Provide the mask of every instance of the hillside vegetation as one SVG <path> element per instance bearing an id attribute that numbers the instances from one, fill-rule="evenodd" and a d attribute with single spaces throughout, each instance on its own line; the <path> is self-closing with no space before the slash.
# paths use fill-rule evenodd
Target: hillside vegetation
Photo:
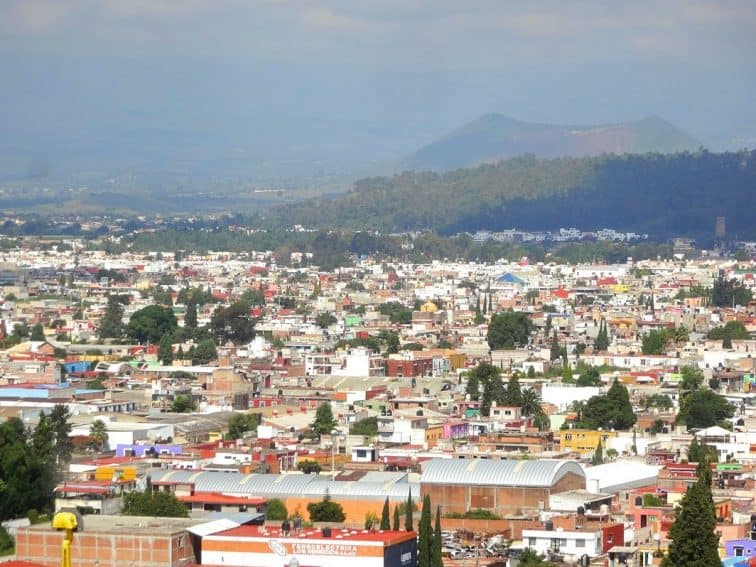
<path id="1" fill-rule="evenodd" d="M 442 234 L 484 229 L 497 230 L 506 228 L 543 229 L 574 226 L 587 230 L 605 227 L 648 233 L 654 236 L 683 235 L 712 235 L 716 215 L 727 216 L 728 234 L 748 238 L 756 237 L 756 229 L 752 222 L 752 211 L 756 209 L 756 151 L 718 154 L 704 152 L 668 155 L 657 154 L 548 159 L 526 156 L 468 169 L 461 169 L 443 174 L 429 172 L 413 173 L 406 172 L 392 177 L 374 177 L 358 181 L 352 191 L 334 200 L 317 199 L 279 208 L 268 217 L 272 222 L 331 228 L 374 229 L 386 231 L 432 229 Z"/>

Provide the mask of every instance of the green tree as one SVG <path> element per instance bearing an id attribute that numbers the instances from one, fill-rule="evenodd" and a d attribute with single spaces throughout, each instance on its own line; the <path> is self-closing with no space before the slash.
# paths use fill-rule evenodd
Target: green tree
<path id="1" fill-rule="evenodd" d="M 173 350 L 173 341 L 171 335 L 164 335 L 160 340 L 157 356 L 163 365 L 171 365 L 173 361 L 174 357 Z"/>
<path id="2" fill-rule="evenodd" d="M 432 540 L 431 522 L 430 497 L 426 494 L 423 499 L 423 503 L 418 528 L 417 561 L 418 567 L 431 567 L 431 538 Z"/>
<path id="3" fill-rule="evenodd" d="M 391 529 L 390 520 L 390 513 L 389 502 L 388 497 L 386 497 L 382 511 L 381 515 L 380 524 L 380 530 L 384 530 L 386 531 Z"/>
<path id="4" fill-rule="evenodd" d="M 126 334 L 130 339 L 140 343 L 150 343 L 154 344 L 159 342 L 163 336 L 171 334 L 177 329 L 177 322 L 175 317 L 171 308 L 155 305 L 150 305 L 139 310 L 134 313 L 131 318 L 125 329 Z"/>
<path id="5" fill-rule="evenodd" d="M 124 328 L 122 319 L 124 310 L 123 303 L 119 296 L 110 295 L 107 300 L 107 304 L 103 316 L 100 321 L 99 336 L 101 339 L 110 338 L 120 338 L 123 334 Z"/>
<path id="6" fill-rule="evenodd" d="M 315 320 L 315 324 L 322 329 L 325 329 L 336 323 L 338 320 L 334 315 L 329 312 L 322 312 L 317 315 Z"/>
<path id="7" fill-rule="evenodd" d="M 258 426 L 261 422 L 261 414 L 257 413 L 235 413 L 229 420 L 228 424 L 229 430 L 228 437 L 231 439 L 239 439 L 243 437 L 246 432 L 255 432 Z"/>
<path id="8" fill-rule="evenodd" d="M 311 425 L 310 428 L 315 435 L 320 436 L 331 433 L 338 424 L 333 415 L 330 403 L 326 401 L 320 404 L 316 411 L 315 419 Z"/>
<path id="9" fill-rule="evenodd" d="M 600 326 L 598 334 L 594 343 L 594 352 L 602 352 L 607 350 L 609 346 L 609 340 L 608 331 L 605 320 L 601 320 Z"/>
<path id="10" fill-rule="evenodd" d="M 718 552 L 719 536 L 715 533 L 716 525 L 716 514 L 711 489 L 711 472 L 708 461 L 704 460 L 698 466 L 698 480 L 687 490 L 675 512 L 675 520 L 670 529 L 669 534 L 671 541 L 668 551 L 662 562 L 662 567 L 678 567 L 683 565 L 691 567 L 718 567 L 722 564 Z"/>
<path id="11" fill-rule="evenodd" d="M 523 552 L 519 560 L 519 567 L 556 567 L 556 564 L 548 561 L 531 548 L 526 548 Z"/>
<path id="12" fill-rule="evenodd" d="M 414 503 L 412 499 L 411 489 L 408 494 L 407 501 L 405 505 L 405 519 L 404 523 L 406 531 L 413 531 L 413 517 Z"/>
<path id="13" fill-rule="evenodd" d="M 310 503 L 306 506 L 312 522 L 343 522 L 346 517 L 341 505 L 331 500 L 329 493 L 326 492 L 323 501 L 316 503 Z"/>
<path id="14" fill-rule="evenodd" d="M 681 374 L 680 389 L 688 391 L 695 390 L 699 388 L 703 382 L 704 377 L 702 371 L 692 366 L 686 366 L 681 369 Z"/>
<path id="15" fill-rule="evenodd" d="M 688 429 L 702 429 L 715 425 L 724 420 L 733 416 L 735 408 L 723 397 L 708 389 L 698 389 L 681 396 L 680 407 L 677 418 L 678 423 L 685 424 Z"/>
<path id="16" fill-rule="evenodd" d="M 627 388 L 616 379 L 605 396 L 594 396 L 588 400 L 582 413 L 582 426 L 591 429 L 599 428 L 625 430 L 630 429 L 637 419 L 630 402 Z"/>
<path id="17" fill-rule="evenodd" d="M 189 396 L 185 395 L 178 395 L 173 401 L 171 405 L 171 412 L 178 413 L 185 413 L 190 412 L 194 409 L 194 405 L 192 400 Z"/>
<path id="18" fill-rule="evenodd" d="M 599 438 L 598 443 L 594 452 L 592 459 L 592 465 L 596 466 L 597 465 L 603 464 L 604 460 L 603 459 L 603 447 L 601 438 Z"/>
<path id="19" fill-rule="evenodd" d="M 205 365 L 212 361 L 217 359 L 217 349 L 214 340 L 211 338 L 201 340 L 191 352 L 192 365 Z"/>
<path id="20" fill-rule="evenodd" d="M 41 324 L 37 323 L 32 327 L 31 332 L 30 340 L 37 342 L 43 342 L 46 340 L 43 327 Z"/>
<path id="21" fill-rule="evenodd" d="M 659 355 L 663 354 L 670 339 L 670 334 L 668 329 L 661 329 L 657 330 L 652 330 L 642 337 L 642 353 L 648 355 Z"/>
<path id="22" fill-rule="evenodd" d="M 238 301 L 226 307 L 218 307 L 211 317 L 210 324 L 210 329 L 216 340 L 221 344 L 231 340 L 234 344 L 243 344 L 247 343 L 253 339 L 255 335 L 255 319 L 251 315 L 249 306 L 244 301 Z"/>
<path id="23" fill-rule="evenodd" d="M 97 419 L 90 425 L 89 436 L 90 440 L 94 449 L 98 451 L 102 451 L 107 447 L 109 436 L 106 424 L 101 420 Z"/>
<path id="24" fill-rule="evenodd" d="M 695 435 L 689 446 L 687 456 L 689 462 L 694 463 L 700 463 L 705 461 L 717 463 L 718 459 L 716 448 L 700 443 Z"/>
<path id="25" fill-rule="evenodd" d="M 297 465 L 298 470 L 305 474 L 319 474 L 321 471 L 321 467 L 317 462 L 312 460 L 305 459 L 298 462 Z"/>
<path id="26" fill-rule="evenodd" d="M 504 399 L 505 391 L 501 380 L 499 368 L 487 363 L 482 363 L 469 372 L 468 384 L 470 379 L 477 382 L 482 385 L 483 391 L 481 401 L 481 414 L 485 416 L 489 416 L 491 405 L 495 402 L 500 405 Z"/>
<path id="27" fill-rule="evenodd" d="M 573 376 L 573 372 L 571 367 L 568 363 L 564 363 L 562 371 L 562 382 L 566 384 L 570 384 L 575 383 Z"/>
<path id="28" fill-rule="evenodd" d="M 283 501 L 277 498 L 272 498 L 267 501 L 266 512 L 266 520 L 275 521 L 285 521 L 288 517 L 288 512 Z"/>
<path id="29" fill-rule="evenodd" d="M 398 302 L 387 302 L 380 305 L 378 308 L 379 313 L 389 316 L 390 323 L 409 324 L 412 318 L 412 310 Z"/>
<path id="30" fill-rule="evenodd" d="M 527 344 L 533 328 L 532 322 L 526 313 L 510 311 L 497 313 L 492 316 L 488 326 L 487 341 L 491 350 L 502 349 L 510 349 L 518 346 L 523 346 Z"/>
<path id="31" fill-rule="evenodd" d="M 550 360 L 554 361 L 560 358 L 562 353 L 562 349 L 559 343 L 557 331 L 558 330 L 554 329 L 550 347 Z"/>
<path id="32" fill-rule="evenodd" d="M 395 331 L 386 331 L 381 333 L 381 338 L 386 344 L 386 350 L 387 354 L 394 354 L 399 352 L 400 346 L 400 339 L 399 334 Z"/>
<path id="33" fill-rule="evenodd" d="M 576 385 L 580 387 L 596 386 L 600 386 L 601 382 L 600 374 L 598 370 L 594 367 L 588 367 L 581 371 L 576 381 Z"/>
<path id="34" fill-rule="evenodd" d="M 431 546 L 431 561 L 430 563 L 431 567 L 444 567 L 442 555 L 442 544 L 441 521 L 441 513 L 440 506 L 437 506 L 434 529 Z"/>
<path id="35" fill-rule="evenodd" d="M 719 307 L 747 306 L 752 298 L 752 292 L 734 279 L 726 279 L 724 272 L 720 271 L 715 281 L 711 290 L 711 305 Z"/>
<path id="36" fill-rule="evenodd" d="M 197 303 L 192 302 L 187 305 L 186 312 L 184 318 L 184 326 L 188 329 L 197 329 L 198 320 Z"/>
<path id="37" fill-rule="evenodd" d="M 351 425 L 350 430 L 350 434 L 355 435 L 361 435 L 367 437 L 375 437 L 378 433 L 378 425 L 376 417 L 369 417 L 358 421 Z"/>
<path id="38" fill-rule="evenodd" d="M 521 407 L 522 415 L 527 417 L 531 416 L 536 417 L 544 415 L 544 411 L 541 405 L 541 399 L 538 391 L 533 388 L 530 388 L 523 391 L 521 397 L 519 406 Z"/>
<path id="39" fill-rule="evenodd" d="M 509 380 L 503 396 L 502 403 L 505 405 L 521 407 L 523 399 L 523 394 L 520 386 L 518 377 L 513 374 Z"/>
<path id="40" fill-rule="evenodd" d="M 126 493 L 123 498 L 123 514 L 129 516 L 172 517 L 185 518 L 189 516 L 189 511 L 186 505 L 176 498 L 174 494 L 170 492 L 158 491 L 153 492 L 134 492 Z"/>
<path id="41" fill-rule="evenodd" d="M 397 506 L 394 506 L 393 519 L 393 526 L 392 526 L 394 531 L 399 531 L 400 529 L 400 520 L 399 505 L 395 505 Z"/>
<path id="42" fill-rule="evenodd" d="M 57 467 L 62 467 L 70 462 L 73 449 L 73 443 L 70 436 L 72 427 L 69 421 L 71 416 L 66 406 L 62 404 L 56 404 L 53 408 L 49 416 L 54 434 L 54 448 L 55 460 Z"/>

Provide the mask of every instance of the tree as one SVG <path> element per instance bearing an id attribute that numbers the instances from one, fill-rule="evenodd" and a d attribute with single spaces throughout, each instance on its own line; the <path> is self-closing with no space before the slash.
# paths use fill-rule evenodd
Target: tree
<path id="1" fill-rule="evenodd" d="M 605 396 L 594 396 L 588 400 L 582 413 L 582 426 L 591 429 L 603 428 L 608 429 L 628 430 L 638 420 L 631 405 L 627 388 L 616 379 Z"/>
<path id="2" fill-rule="evenodd" d="M 441 522 L 441 513 L 440 506 L 437 506 L 434 529 L 431 547 L 431 567 L 444 567 L 442 555 L 442 545 Z"/>
<path id="3" fill-rule="evenodd" d="M 735 408 L 723 397 L 708 389 L 698 389 L 681 396 L 680 407 L 676 421 L 686 425 L 688 429 L 703 429 L 714 425 L 732 416 Z"/>
<path id="4" fill-rule="evenodd" d="M 390 515 L 389 502 L 388 497 L 386 497 L 382 511 L 381 515 L 380 524 L 380 530 L 384 530 L 386 531 L 391 529 L 390 520 Z"/>
<path id="5" fill-rule="evenodd" d="M 594 367 L 588 367 L 582 370 L 576 381 L 576 385 L 580 387 L 597 386 L 601 385 L 601 380 L 599 371 Z"/>
<path id="6" fill-rule="evenodd" d="M 214 340 L 211 338 L 201 340 L 191 352 L 192 365 L 205 365 L 212 361 L 217 359 L 217 349 Z"/>
<path id="7" fill-rule="evenodd" d="M 231 439 L 239 439 L 243 437 L 246 432 L 252 431 L 256 431 L 258 426 L 261 422 L 261 414 L 257 413 L 235 413 L 229 420 L 228 424 L 229 430 L 228 437 Z"/>
<path id="8" fill-rule="evenodd" d="M 710 296 L 712 305 L 718 307 L 747 306 L 752 298 L 752 292 L 734 279 L 726 279 L 724 272 L 720 271 L 717 278 L 714 282 Z"/>
<path id="9" fill-rule="evenodd" d="M 571 384 L 575 382 L 572 369 L 569 363 L 565 362 L 563 366 L 562 375 L 562 382 L 566 384 Z"/>
<path id="10" fill-rule="evenodd" d="M 469 395 L 471 401 L 476 401 L 480 398 L 480 380 L 477 373 L 470 371 L 472 372 L 468 372 L 465 390 L 466 395 Z"/>
<path id="11" fill-rule="evenodd" d="M 54 434 L 54 450 L 56 466 L 61 467 L 69 463 L 71 459 L 71 455 L 73 451 L 73 443 L 70 437 L 72 427 L 69 422 L 70 414 L 67 407 L 62 404 L 56 404 L 51 412 L 49 416 Z"/>
<path id="12" fill-rule="evenodd" d="M 400 520 L 399 505 L 394 506 L 393 519 L 393 526 L 392 526 L 394 531 L 399 531 L 400 529 Z"/>
<path id="13" fill-rule="evenodd" d="M 192 400 L 189 396 L 185 395 L 178 395 L 173 401 L 171 405 L 171 412 L 180 413 L 185 413 L 190 412 L 194 409 L 194 405 Z"/>
<path id="14" fill-rule="evenodd" d="M 336 317 L 332 314 L 328 312 L 322 312 L 317 315 L 315 320 L 315 324 L 322 329 L 325 329 L 336 323 L 338 321 Z"/>
<path id="15" fill-rule="evenodd" d="M 500 369 L 488 363 L 482 363 L 468 373 L 471 380 L 476 381 L 483 387 L 483 391 L 481 401 L 481 414 L 485 416 L 489 416 L 491 405 L 495 402 L 499 405 L 504 399 L 505 391 L 500 376 Z"/>
<path id="16" fill-rule="evenodd" d="M 304 474 L 318 474 L 321 472 L 321 468 L 319 464 L 312 460 L 305 459 L 298 462 L 296 468 Z"/>
<path id="17" fill-rule="evenodd" d="M 414 503 L 412 499 L 411 489 L 408 494 L 407 501 L 405 507 L 405 523 L 404 521 L 406 531 L 413 531 L 413 515 Z"/>
<path id="18" fill-rule="evenodd" d="M 255 319 L 251 315 L 249 306 L 244 301 L 238 301 L 226 307 L 218 307 L 211 317 L 210 324 L 210 329 L 216 340 L 221 344 L 230 341 L 236 344 L 244 344 L 249 342 L 255 337 Z"/>
<path id="19" fill-rule="evenodd" d="M 376 417 L 369 417 L 358 421 L 351 425 L 350 430 L 350 434 L 355 435 L 361 435 L 367 437 L 375 437 L 378 433 L 378 425 Z"/>
<path id="20" fill-rule="evenodd" d="M 598 443 L 594 452 L 592 459 L 592 465 L 596 466 L 597 465 L 603 464 L 603 447 L 601 438 L 599 437 Z"/>
<path id="21" fill-rule="evenodd" d="M 316 411 L 315 419 L 310 428 L 315 435 L 320 436 L 331 433 L 337 425 L 337 422 L 334 418 L 330 402 L 327 401 L 320 404 Z"/>
<path id="22" fill-rule="evenodd" d="M 126 493 L 123 498 L 123 514 L 129 516 L 172 517 L 185 518 L 189 516 L 189 512 L 187 506 L 177 499 L 173 492 L 156 491 L 154 492 L 134 492 Z"/>
<path id="23" fill-rule="evenodd" d="M 418 529 L 417 562 L 417 567 L 431 567 L 431 538 L 432 540 L 431 523 L 430 498 L 427 493 L 424 497 Z"/>
<path id="24" fill-rule="evenodd" d="M 533 388 L 529 388 L 522 392 L 520 403 L 521 411 L 522 415 L 527 417 L 532 416 L 537 417 L 545 414 L 541 404 L 541 399 L 538 391 Z"/>
<path id="25" fill-rule="evenodd" d="M 554 361 L 560 358 L 562 350 L 559 343 L 557 331 L 558 330 L 554 329 L 550 347 L 550 360 Z"/>
<path id="26" fill-rule="evenodd" d="M 386 350 L 387 354 L 394 354 L 399 352 L 400 346 L 400 337 L 396 331 L 386 331 L 381 333 L 381 338 L 386 344 Z"/>
<path id="27" fill-rule="evenodd" d="M 277 498 L 272 498 L 267 501 L 266 512 L 266 520 L 275 521 L 285 521 L 288 517 L 288 512 L 283 501 Z"/>
<path id="28" fill-rule="evenodd" d="M 600 326 L 599 332 L 594 343 L 594 351 L 599 352 L 606 351 L 609 346 L 609 341 L 608 330 L 606 325 L 606 321 L 602 319 Z"/>
<path id="29" fill-rule="evenodd" d="M 103 316 L 100 321 L 99 336 L 101 339 L 110 338 L 120 338 L 123 334 L 124 328 L 122 320 L 124 307 L 122 302 L 119 296 L 110 295 L 107 300 L 107 304 Z"/>
<path id="30" fill-rule="evenodd" d="M 510 311 L 501 313 L 497 313 L 492 316 L 488 326 L 487 341 L 491 350 L 500 349 L 510 349 L 519 346 L 527 345 L 533 326 L 532 322 L 526 313 Z"/>
<path id="31" fill-rule="evenodd" d="M 43 342 L 46 340 L 43 327 L 41 324 L 37 323 L 32 327 L 31 332 L 30 340 L 37 342 Z"/>
<path id="32" fill-rule="evenodd" d="M 642 353 L 648 355 L 659 355 L 663 354 L 670 339 L 670 334 L 668 329 L 662 329 L 658 330 L 652 330 L 642 337 Z"/>
<path id="33" fill-rule="evenodd" d="M 697 437 L 694 436 L 689 446 L 687 456 L 689 463 L 700 463 L 704 461 L 717 463 L 718 459 L 716 448 L 699 443 Z"/>
<path id="34" fill-rule="evenodd" d="M 139 310 L 134 313 L 131 318 L 125 329 L 126 335 L 131 339 L 139 343 L 158 343 L 163 336 L 171 334 L 177 329 L 177 322 L 174 314 L 171 308 L 155 305 L 150 305 Z"/>
<path id="35" fill-rule="evenodd" d="M 509 380 L 501 401 L 505 405 L 520 407 L 522 403 L 523 396 L 518 378 L 514 373 Z"/>
<path id="36" fill-rule="evenodd" d="M 106 447 L 108 443 L 108 430 L 106 424 L 101 420 L 97 419 L 91 424 L 89 432 L 89 437 L 93 447 L 94 448 L 99 451 L 103 451 Z"/>
<path id="37" fill-rule="evenodd" d="M 668 551 L 662 562 L 662 567 L 677 567 L 683 565 L 693 567 L 718 567 L 722 564 L 718 552 L 719 536 L 715 533 L 716 525 L 716 514 L 711 489 L 711 472 L 708 461 L 704 460 L 698 466 L 698 480 L 687 490 L 675 512 L 675 520 L 670 529 L 669 534 L 671 541 Z"/>
<path id="38" fill-rule="evenodd" d="M 307 504 L 307 509 L 309 513 L 311 522 L 343 522 L 346 517 L 341 505 L 335 502 L 330 499 L 330 495 L 327 491 L 322 502 L 314 503 L 314 502 Z"/>
<path id="39" fill-rule="evenodd" d="M 698 389 L 703 382 L 704 377 L 702 371 L 692 366 L 686 366 L 681 369 L 681 374 L 680 389 L 683 390 L 689 391 Z"/>
<path id="40" fill-rule="evenodd" d="M 519 567 L 549 567 L 556 566 L 556 564 L 548 561 L 531 548 L 526 548 L 523 552 L 519 559 Z"/>
<path id="41" fill-rule="evenodd" d="M 184 318 L 184 326 L 188 329 L 197 329 L 198 320 L 197 303 L 191 302 L 187 304 L 186 312 Z"/>
<path id="42" fill-rule="evenodd" d="M 157 355 L 162 364 L 168 366 L 172 364 L 174 358 L 173 349 L 173 341 L 171 335 L 164 335 L 160 341 Z"/>

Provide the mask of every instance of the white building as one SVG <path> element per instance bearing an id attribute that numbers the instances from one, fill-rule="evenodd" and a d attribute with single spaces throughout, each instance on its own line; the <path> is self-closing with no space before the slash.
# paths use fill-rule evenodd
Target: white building
<path id="1" fill-rule="evenodd" d="M 522 533 L 523 545 L 535 551 L 539 554 L 547 556 L 551 553 L 578 558 L 587 555 L 592 558 L 602 554 L 601 539 L 601 531 L 566 531 L 561 528 L 554 530 L 530 530 L 524 529 Z"/>

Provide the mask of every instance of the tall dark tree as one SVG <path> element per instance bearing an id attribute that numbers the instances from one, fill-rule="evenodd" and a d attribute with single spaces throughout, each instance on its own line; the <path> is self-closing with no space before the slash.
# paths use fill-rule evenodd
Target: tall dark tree
<path id="1" fill-rule="evenodd" d="M 399 505 L 395 505 L 394 507 L 393 518 L 393 525 L 392 527 L 394 531 L 399 531 L 400 529 L 400 520 Z"/>
<path id="2" fill-rule="evenodd" d="M 560 358 L 562 349 L 559 343 L 557 331 L 558 330 L 554 329 L 550 347 L 550 360 L 554 361 Z"/>
<path id="3" fill-rule="evenodd" d="M 592 465 L 598 465 L 603 464 L 603 446 L 601 438 L 599 438 L 598 443 L 594 452 L 592 459 Z"/>
<path id="4" fill-rule="evenodd" d="M 609 346 L 609 341 L 608 332 L 606 324 L 606 321 L 602 319 L 599 331 L 595 341 L 594 342 L 594 351 L 599 352 L 606 351 Z"/>
<path id="5" fill-rule="evenodd" d="M 54 434 L 54 449 L 56 465 L 60 468 L 70 462 L 73 449 L 73 443 L 70 437 L 72 427 L 69 421 L 71 416 L 66 406 L 62 404 L 56 404 L 53 408 L 49 416 Z"/>
<path id="6" fill-rule="evenodd" d="M 715 425 L 721 421 L 733 416 L 735 408 L 723 397 L 708 389 L 698 389 L 681 396 L 680 407 L 676 421 L 686 425 L 688 429 L 709 427 Z"/>
<path id="7" fill-rule="evenodd" d="M 436 512 L 434 529 L 431 548 L 431 567 L 444 567 L 442 555 L 442 545 L 441 522 L 441 513 L 440 506 L 438 506 Z"/>
<path id="8" fill-rule="evenodd" d="M 380 523 L 380 530 L 391 530 L 390 515 L 390 510 L 388 497 L 386 497 L 382 511 Z"/>
<path id="9" fill-rule="evenodd" d="M 312 432 L 319 436 L 326 434 L 330 434 L 336 426 L 337 422 L 333 415 L 331 406 L 329 402 L 322 402 L 319 406 L 316 411 L 315 419 L 309 428 L 313 431 Z"/>
<path id="10" fill-rule="evenodd" d="M 587 401 L 582 413 L 582 426 L 592 429 L 602 428 L 607 429 L 612 428 L 622 430 L 628 430 L 634 425 L 637 419 L 632 407 L 626 387 L 615 380 L 606 395 L 594 396 Z"/>
<path id="11" fill-rule="evenodd" d="M 427 493 L 423 499 L 423 503 L 418 528 L 417 563 L 417 567 L 431 567 L 431 541 L 432 537 L 431 516 L 431 509 L 430 498 Z"/>
<path id="12" fill-rule="evenodd" d="M 412 499 L 412 494 L 410 489 L 408 496 L 405 508 L 405 521 L 404 523 L 406 531 L 413 531 L 413 517 L 414 503 Z"/>
<path id="13" fill-rule="evenodd" d="M 718 552 L 719 537 L 716 533 L 716 514 L 711 489 L 711 472 L 709 462 L 705 460 L 698 464 L 698 480 L 689 488 L 675 511 L 675 520 L 670 529 L 669 534 L 671 541 L 668 551 L 662 562 L 662 567 L 678 567 L 683 565 L 693 567 L 718 567 L 722 564 Z"/>
<path id="14" fill-rule="evenodd" d="M 139 310 L 133 314 L 125 329 L 126 335 L 131 339 L 140 343 L 150 343 L 155 344 L 159 342 L 165 335 L 170 334 L 177 329 L 177 322 L 174 314 L 171 308 L 157 305 L 150 305 Z"/>
<path id="15" fill-rule="evenodd" d="M 165 365 L 171 365 L 174 359 L 174 356 L 172 348 L 173 344 L 172 335 L 166 335 L 161 338 L 160 342 L 157 355 L 159 360 Z"/>
<path id="16" fill-rule="evenodd" d="M 727 279 L 723 271 L 720 271 L 715 281 L 711 290 L 711 304 L 718 307 L 723 307 L 746 306 L 752 298 L 752 292 L 734 279 Z"/>
<path id="17" fill-rule="evenodd" d="M 43 327 L 39 322 L 32 327 L 31 331 L 30 340 L 37 342 L 43 342 L 46 340 Z"/>
<path id="18" fill-rule="evenodd" d="M 110 338 L 120 338 L 123 334 L 124 328 L 122 319 L 124 309 L 123 304 L 119 297 L 111 294 L 108 298 L 104 314 L 100 321 L 99 336 L 101 339 Z"/>
<path id="19" fill-rule="evenodd" d="M 247 343 L 253 339 L 255 335 L 255 318 L 251 315 L 249 307 L 245 302 L 239 301 L 227 307 L 218 307 L 211 317 L 210 324 L 211 331 L 218 342 L 223 343 L 231 341 L 237 344 L 242 344 Z"/>
<path id="20" fill-rule="evenodd" d="M 188 329 L 197 329 L 198 320 L 197 303 L 192 302 L 187 304 L 186 311 L 184 318 L 184 326 Z"/>
<path id="21" fill-rule="evenodd" d="M 506 405 L 520 407 L 522 404 L 522 392 L 517 375 L 513 374 L 508 381 L 507 386 L 504 392 L 503 398 L 501 402 Z"/>

